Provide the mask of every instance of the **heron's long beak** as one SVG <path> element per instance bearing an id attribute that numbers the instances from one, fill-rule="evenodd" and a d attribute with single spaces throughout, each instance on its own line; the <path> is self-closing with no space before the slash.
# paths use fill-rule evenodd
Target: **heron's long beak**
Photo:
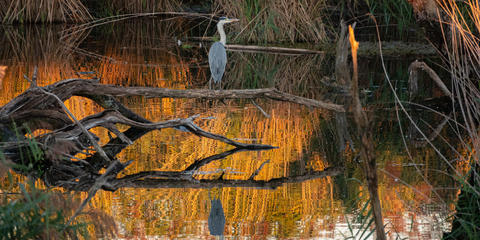
<path id="1" fill-rule="evenodd" d="M 226 22 L 227 23 L 236 22 L 240 20 L 236 18 L 229 18 L 225 20 Z"/>

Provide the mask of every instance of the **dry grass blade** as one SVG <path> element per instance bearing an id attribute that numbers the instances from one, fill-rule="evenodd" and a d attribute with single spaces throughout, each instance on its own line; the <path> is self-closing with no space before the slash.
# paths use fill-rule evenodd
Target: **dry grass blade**
<path id="1" fill-rule="evenodd" d="M 0 0 L 0 6 L 4 6 L 0 10 L 0 18 L 2 19 L 2 23 L 27 22 L 31 22 L 35 23 L 42 22 L 46 23 L 61 22 L 84 22 L 92 19 L 92 17 L 86 8 L 80 0 L 47 0 L 43 1 L 21 0 Z"/>
<path id="2" fill-rule="evenodd" d="M 163 11 L 178 11 L 182 5 L 181 1 L 177 0 L 115 0 L 111 1 L 105 1 L 106 6 L 105 7 L 114 11 L 122 13 L 149 13 Z"/>
<path id="3" fill-rule="evenodd" d="M 325 26 L 321 18 L 327 5 L 326 1 L 322 0 L 289 0 L 259 1 L 257 0 L 249 1 L 216 0 L 213 5 L 219 7 L 227 16 L 239 18 L 241 22 L 236 27 L 238 32 L 242 32 L 239 38 L 244 41 L 251 42 L 296 42 L 300 41 L 315 42 L 323 42 L 326 38 L 326 33 Z"/>

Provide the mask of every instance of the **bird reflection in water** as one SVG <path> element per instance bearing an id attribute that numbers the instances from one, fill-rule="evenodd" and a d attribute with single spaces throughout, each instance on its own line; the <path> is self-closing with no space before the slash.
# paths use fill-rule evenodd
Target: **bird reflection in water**
<path id="1" fill-rule="evenodd" d="M 211 195 L 210 192 L 208 193 L 211 205 L 210 213 L 208 219 L 208 227 L 211 235 L 216 236 L 223 240 L 224 238 L 224 230 L 226 221 L 225 218 L 223 207 L 221 201 L 219 197 L 214 195 L 212 199 Z"/>

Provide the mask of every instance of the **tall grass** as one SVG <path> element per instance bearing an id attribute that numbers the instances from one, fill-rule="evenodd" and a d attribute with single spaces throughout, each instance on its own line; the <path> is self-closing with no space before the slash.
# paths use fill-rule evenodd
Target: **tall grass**
<path id="1" fill-rule="evenodd" d="M 240 19 L 240 24 L 232 25 L 239 34 L 239 39 L 248 42 L 292 42 L 320 42 L 325 41 L 327 36 L 324 23 L 322 17 L 327 6 L 325 0 L 274 0 L 270 1 L 252 0 L 241 1 L 229 0 L 215 0 L 213 9 L 220 9 L 220 14 L 238 18 Z"/>
<path id="2" fill-rule="evenodd" d="M 408 29 L 416 25 L 416 21 L 414 13 L 414 9 L 410 3 L 406 0 L 366 0 L 364 1 L 367 6 L 370 13 L 375 16 L 379 22 L 383 26 L 384 34 L 387 36 L 393 36 L 399 38 L 406 38 L 408 35 Z"/>
<path id="3" fill-rule="evenodd" d="M 76 237 L 78 232 L 86 236 L 86 230 L 83 225 L 75 225 L 69 226 L 65 225 L 66 219 L 61 210 L 57 209 L 51 201 L 51 194 L 43 192 L 35 188 L 33 184 L 29 184 L 31 190 L 27 191 L 26 187 L 22 184 L 20 184 L 21 193 L 19 197 L 14 200 L 8 200 L 7 194 L 2 196 L 2 204 L 0 204 L 0 239 L 63 239 Z"/>
<path id="4" fill-rule="evenodd" d="M 182 3 L 180 0 L 87 0 L 86 4 L 91 10 L 92 13 L 99 17 L 105 17 L 122 14 L 133 13 L 140 13 L 163 12 L 177 11 L 181 9 Z"/>
<path id="5" fill-rule="evenodd" d="M 463 178 L 459 175 L 459 183 L 463 185 L 457 206 L 457 212 L 454 216 L 452 234 L 460 232 L 460 238 L 468 237 L 472 239 L 480 239 L 480 207 L 477 200 L 480 199 L 480 186 L 479 167 L 478 167 L 480 156 L 480 136 L 478 126 L 480 119 L 480 92 L 479 88 L 480 84 L 480 40 L 478 35 L 480 28 L 480 5 L 478 1 L 474 0 L 467 0 L 462 2 L 458 2 L 453 0 L 436 1 L 443 13 L 441 19 L 444 32 L 444 38 L 446 53 L 445 59 L 449 68 L 451 74 L 453 101 L 457 103 L 459 107 L 454 110 L 462 121 L 465 128 L 469 136 L 469 140 L 463 142 L 463 147 L 470 152 L 470 171 L 469 176 Z M 450 234 L 448 237 L 455 236 Z"/>
<path id="6" fill-rule="evenodd" d="M 379 16 L 379 17 L 383 19 L 384 23 L 388 25 L 392 24 L 396 24 L 399 31 L 405 31 L 407 27 L 415 22 L 413 14 L 413 9 L 409 3 L 405 0 L 396 1 L 382 0 L 380 1 L 367 1 L 368 4 L 371 11 L 376 12 Z"/>
<path id="7" fill-rule="evenodd" d="M 63 22 L 84 22 L 89 20 L 92 18 L 88 11 L 82 3 L 81 0 L 6 0 L 0 0 L 0 17 L 2 23 L 11 23 L 18 22 L 22 23 L 29 22 L 37 23 L 40 22 L 44 23 Z"/>

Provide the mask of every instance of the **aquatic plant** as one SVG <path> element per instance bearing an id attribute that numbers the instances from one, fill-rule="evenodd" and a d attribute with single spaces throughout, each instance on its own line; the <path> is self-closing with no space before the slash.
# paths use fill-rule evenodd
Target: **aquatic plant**
<path id="1" fill-rule="evenodd" d="M 54 205 L 53 199 L 53 195 L 40 190 L 36 188 L 33 183 L 28 183 L 28 191 L 26 185 L 19 184 L 21 191 L 19 195 L 14 199 L 10 199 L 6 193 L 2 195 L 0 207 L 0 239 L 56 239 L 75 238 L 79 234 L 87 238 L 86 224 L 81 224 L 66 225 L 66 218 L 61 209 Z"/>
<path id="2" fill-rule="evenodd" d="M 80 200 L 72 195 L 55 190 L 45 190 L 38 187 L 39 183 L 32 181 L 46 172 L 42 168 L 45 155 L 40 143 L 35 140 L 26 126 L 14 128 L 18 139 L 24 139 L 24 146 L 19 146 L 20 162 L 13 162 L 0 151 L 0 175 L 4 180 L 0 195 L 0 239 L 78 239 L 80 236 L 88 240 L 90 236 L 113 237 L 119 232 L 113 217 L 98 209 L 92 208 L 87 209 L 82 217 L 72 222 L 67 221 L 80 204 Z M 12 170 L 19 172 L 27 172 L 29 177 L 26 183 L 19 183 L 26 178 L 12 175 Z M 21 136 L 22 129 L 26 129 L 28 133 L 26 137 Z"/>

